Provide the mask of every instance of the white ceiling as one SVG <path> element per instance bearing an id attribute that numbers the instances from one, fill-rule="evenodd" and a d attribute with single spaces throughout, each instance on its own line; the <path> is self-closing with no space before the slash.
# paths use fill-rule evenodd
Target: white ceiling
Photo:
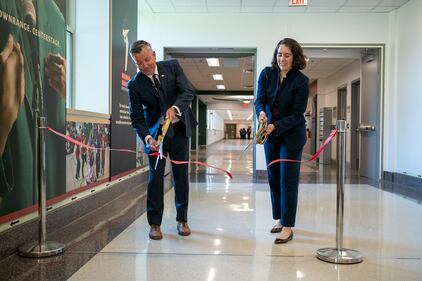
<path id="1" fill-rule="evenodd" d="M 216 67 L 209 67 L 206 60 L 207 55 L 203 57 L 196 58 L 184 57 L 176 57 L 196 90 L 203 91 L 218 91 L 222 92 L 229 91 L 253 91 L 254 81 L 254 66 L 253 57 L 221 57 L 211 56 L 219 59 L 220 66 Z M 213 74 L 220 74 L 223 76 L 223 80 L 213 80 Z M 218 90 L 216 85 L 224 85 L 226 90 Z"/>
<path id="2" fill-rule="evenodd" d="M 323 13 L 327 12 L 344 13 L 386 13 L 398 8 L 410 0 L 308 0 L 308 5 L 305 7 L 288 7 L 289 0 L 144 0 L 153 13 Z"/>

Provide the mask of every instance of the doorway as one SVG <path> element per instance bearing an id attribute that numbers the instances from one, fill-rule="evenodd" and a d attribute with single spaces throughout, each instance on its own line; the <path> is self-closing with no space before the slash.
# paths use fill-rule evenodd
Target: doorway
<path id="1" fill-rule="evenodd" d="M 226 135 L 227 133 L 227 138 L 230 139 L 236 139 L 236 132 L 237 132 L 236 128 L 236 124 L 226 124 L 225 133 Z"/>
<path id="2" fill-rule="evenodd" d="M 355 174 L 376 181 L 380 179 L 382 168 L 382 122 L 383 86 L 384 45 L 370 46 L 308 46 L 304 45 L 304 53 L 309 60 L 308 65 L 304 72 L 310 79 L 318 80 L 318 97 L 317 112 L 321 112 L 321 108 L 331 108 L 335 113 L 333 118 L 345 119 L 349 124 L 346 134 L 347 161 L 351 170 L 360 172 Z"/>

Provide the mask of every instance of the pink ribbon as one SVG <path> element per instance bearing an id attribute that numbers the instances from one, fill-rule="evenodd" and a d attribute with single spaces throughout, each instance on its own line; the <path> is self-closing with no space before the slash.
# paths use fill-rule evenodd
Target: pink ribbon
<path id="1" fill-rule="evenodd" d="M 270 162 L 267 166 L 267 168 L 276 163 L 283 162 L 288 162 L 303 163 L 315 160 L 322 152 L 325 148 L 331 141 L 335 136 L 336 136 L 337 132 L 336 130 L 333 130 L 324 142 L 320 147 L 316 153 L 308 160 L 301 160 L 283 159 L 276 159 Z"/>

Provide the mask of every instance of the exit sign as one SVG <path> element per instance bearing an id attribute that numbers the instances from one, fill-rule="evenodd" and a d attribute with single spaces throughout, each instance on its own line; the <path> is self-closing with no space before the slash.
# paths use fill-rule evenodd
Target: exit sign
<path id="1" fill-rule="evenodd" d="M 307 0 L 289 0 L 289 6 L 307 6 Z"/>

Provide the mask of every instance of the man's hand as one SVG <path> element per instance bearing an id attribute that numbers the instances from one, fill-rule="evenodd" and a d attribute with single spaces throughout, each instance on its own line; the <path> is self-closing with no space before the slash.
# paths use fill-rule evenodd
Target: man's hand
<path id="1" fill-rule="evenodd" d="M 266 123 L 267 121 L 267 117 L 265 112 L 263 111 L 261 111 L 259 117 L 259 122 Z"/>
<path id="2" fill-rule="evenodd" d="M 152 137 L 148 139 L 148 143 L 152 151 L 158 151 L 159 148 L 158 145 L 157 141 Z"/>
<path id="3" fill-rule="evenodd" d="M 49 53 L 45 59 L 45 66 L 44 64 L 45 75 L 50 86 L 60 95 L 62 99 L 66 99 L 66 60 L 59 54 L 53 54 Z"/>
<path id="4" fill-rule="evenodd" d="M 170 107 L 166 112 L 166 119 L 170 119 L 172 122 L 173 120 L 176 116 L 177 111 L 174 107 Z"/>
<path id="5" fill-rule="evenodd" d="M 0 54 L 0 156 L 2 155 L 5 147 L 8 136 L 13 125 L 17 118 L 20 106 L 24 97 L 24 90 L 25 86 L 24 81 L 24 68 L 23 70 L 24 60 L 19 43 L 15 42 L 13 36 L 9 34 L 6 45 Z"/>

